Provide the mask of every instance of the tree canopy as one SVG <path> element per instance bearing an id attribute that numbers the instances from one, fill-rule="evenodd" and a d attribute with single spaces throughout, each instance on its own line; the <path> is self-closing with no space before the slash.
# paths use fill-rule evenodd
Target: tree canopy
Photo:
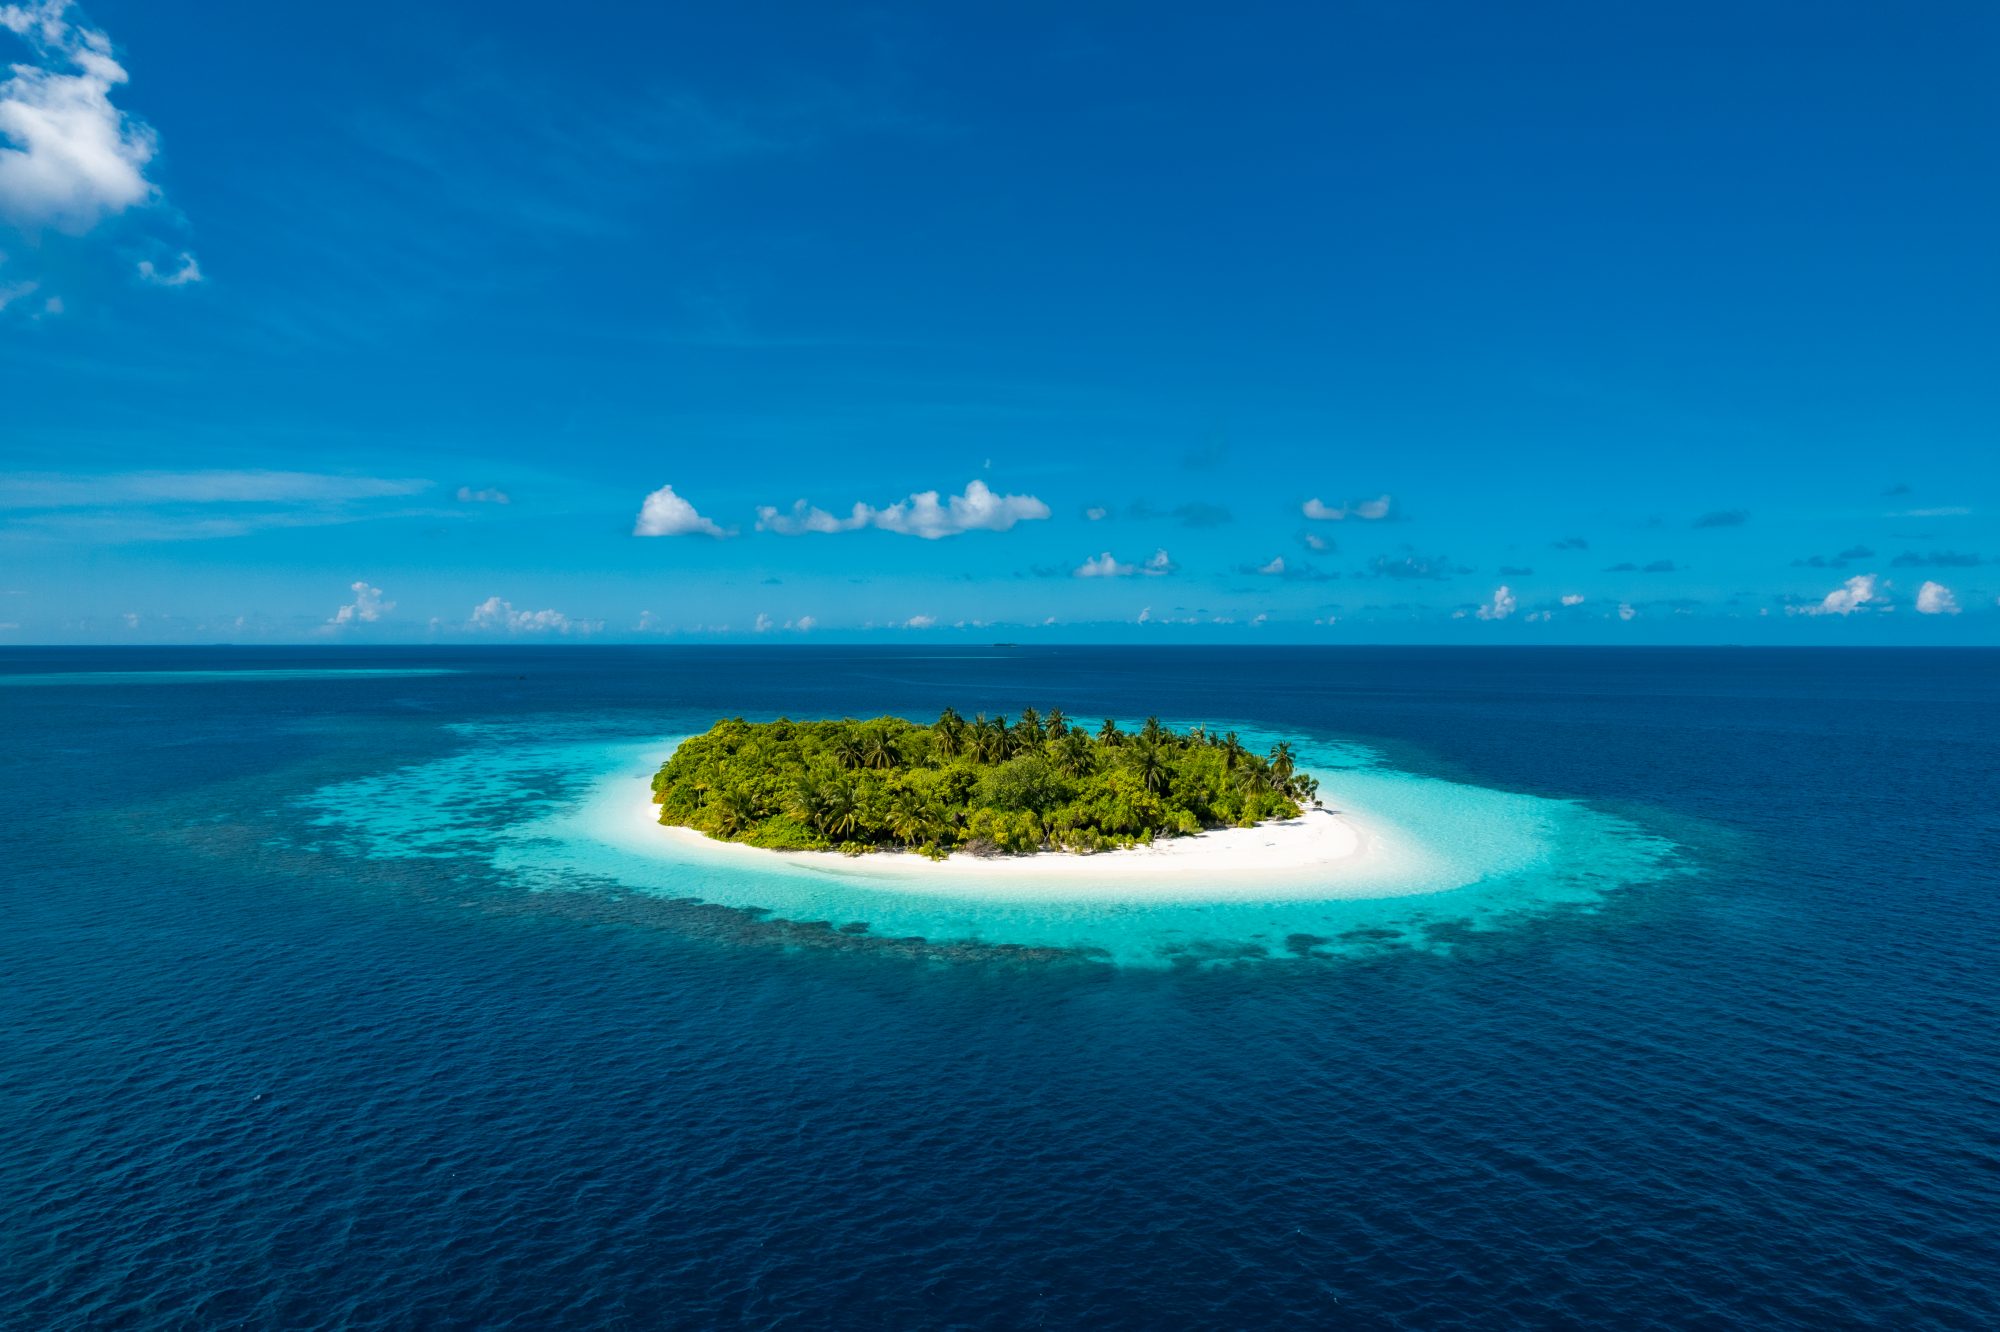
<path id="1" fill-rule="evenodd" d="M 1317 795 L 1317 781 L 1296 771 L 1290 746 L 1280 743 L 1262 757 L 1242 746 L 1234 732 L 1217 736 L 1200 727 L 1179 735 L 1152 719 L 1130 734 L 1108 719 L 1093 733 L 1057 711 L 967 719 L 948 709 L 928 727 L 893 717 L 802 722 L 725 720 L 681 744 L 652 780 L 661 823 L 691 827 L 712 837 L 775 849 L 912 850 L 939 858 L 959 849 L 977 854 L 1022 853 L 1047 849 L 1093 852 L 1295 815 Z"/>

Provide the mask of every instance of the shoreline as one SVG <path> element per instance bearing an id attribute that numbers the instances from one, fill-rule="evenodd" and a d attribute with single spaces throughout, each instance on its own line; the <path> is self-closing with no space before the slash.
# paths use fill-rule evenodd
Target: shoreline
<path id="1" fill-rule="evenodd" d="M 1394 885 L 1404 867 L 1385 832 L 1347 810 L 1309 809 L 1298 817 L 1241 828 L 1216 829 L 1141 846 L 1091 854 L 1051 851 L 1012 856 L 978 857 L 959 852 L 937 862 L 914 852 L 872 852 L 854 856 L 832 850 L 784 851 L 719 840 L 686 826 L 660 824 L 648 779 L 634 782 L 636 812 L 656 846 L 718 865 L 873 881 L 875 885 L 905 891 L 971 892 L 981 896 L 1092 899 L 1109 895 L 1128 900 L 1278 899 L 1401 896 Z"/>

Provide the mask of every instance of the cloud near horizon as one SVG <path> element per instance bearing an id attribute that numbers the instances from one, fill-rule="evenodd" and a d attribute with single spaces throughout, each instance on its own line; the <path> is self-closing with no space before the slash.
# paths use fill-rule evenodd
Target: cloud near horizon
<path id="1" fill-rule="evenodd" d="M 869 528 L 927 539 L 937 539 L 976 530 L 1005 531 L 1024 521 L 1046 520 L 1050 515 L 1049 507 L 1034 495 L 998 495 L 980 479 L 973 479 L 960 494 L 941 498 L 938 490 L 914 492 L 906 499 L 881 508 L 857 501 L 846 516 L 838 517 L 799 498 L 787 512 L 768 505 L 757 508 L 757 530 L 788 536 L 815 533 L 829 534 Z"/>
<path id="2" fill-rule="evenodd" d="M 1787 605 L 1786 614 L 1814 616 L 1834 615 L 1847 616 L 1865 608 L 1879 607 L 1883 602 L 1876 574 L 1858 574 L 1848 579 L 1842 586 L 1825 594 L 1820 602 L 1801 605 Z"/>
<path id="3" fill-rule="evenodd" d="M 359 622 L 370 623 L 378 621 L 385 612 L 394 610 L 396 602 L 384 599 L 382 588 L 372 586 L 364 580 L 357 580 L 350 585 L 350 590 L 355 596 L 355 602 L 340 606 L 327 623 L 331 626 L 342 626 Z"/>
<path id="4" fill-rule="evenodd" d="M 1120 563 L 1107 551 L 1085 561 L 1073 571 L 1073 576 L 1080 578 L 1127 577 L 1136 575 L 1159 576 L 1173 572 L 1178 568 L 1164 548 L 1160 548 L 1139 565 Z"/>
<path id="5" fill-rule="evenodd" d="M 511 634 L 553 634 L 562 635 L 594 633 L 603 626 L 600 621 L 577 621 L 554 609 L 532 611 L 516 610 L 510 602 L 496 595 L 473 607 L 467 626 L 475 631 L 501 631 Z"/>
<path id="6" fill-rule="evenodd" d="M 1927 581 L 1920 586 L 1915 605 L 1918 613 L 1928 615 L 1958 615 L 1961 610 L 1955 596 L 1950 589 L 1934 581 Z"/>

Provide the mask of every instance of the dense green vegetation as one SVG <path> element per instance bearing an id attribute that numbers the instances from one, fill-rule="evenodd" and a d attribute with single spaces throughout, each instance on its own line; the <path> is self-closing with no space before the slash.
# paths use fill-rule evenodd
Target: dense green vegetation
<path id="1" fill-rule="evenodd" d="M 929 727 L 894 718 L 808 722 L 726 720 L 682 744 L 652 779 L 662 824 L 689 826 L 713 837 L 774 849 L 913 850 L 939 858 L 957 849 L 984 855 L 1054 849 L 1095 852 L 1213 828 L 1294 816 L 1317 795 L 1317 782 L 1296 770 L 1289 746 L 1279 743 L 1266 757 L 1251 753 L 1231 734 L 1171 733 L 1152 718 L 1134 734 L 1107 720 L 1092 734 L 1053 710 L 1045 717 L 1030 709 L 1011 725 L 1005 717 L 965 719 L 948 709 Z"/>

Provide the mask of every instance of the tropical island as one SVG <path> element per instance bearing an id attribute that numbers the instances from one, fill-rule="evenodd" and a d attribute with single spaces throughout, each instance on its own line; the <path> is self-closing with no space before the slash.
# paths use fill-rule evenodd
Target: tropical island
<path id="1" fill-rule="evenodd" d="M 1156 840 L 1295 818 L 1318 797 L 1316 779 L 1297 770 L 1290 746 L 1279 742 L 1264 757 L 1247 750 L 1233 732 L 1217 735 L 1201 727 L 1177 734 L 1153 718 L 1130 734 L 1108 719 L 1093 732 L 1072 724 L 1061 711 L 1024 711 L 1016 721 L 981 714 L 970 720 L 947 708 L 932 725 L 891 717 L 798 722 L 726 720 L 682 742 L 651 779 L 659 824 L 691 829 L 715 839 L 773 850 L 918 853 L 939 860 L 959 851 L 982 856 L 1057 851 L 1085 854 L 1151 844 Z"/>

